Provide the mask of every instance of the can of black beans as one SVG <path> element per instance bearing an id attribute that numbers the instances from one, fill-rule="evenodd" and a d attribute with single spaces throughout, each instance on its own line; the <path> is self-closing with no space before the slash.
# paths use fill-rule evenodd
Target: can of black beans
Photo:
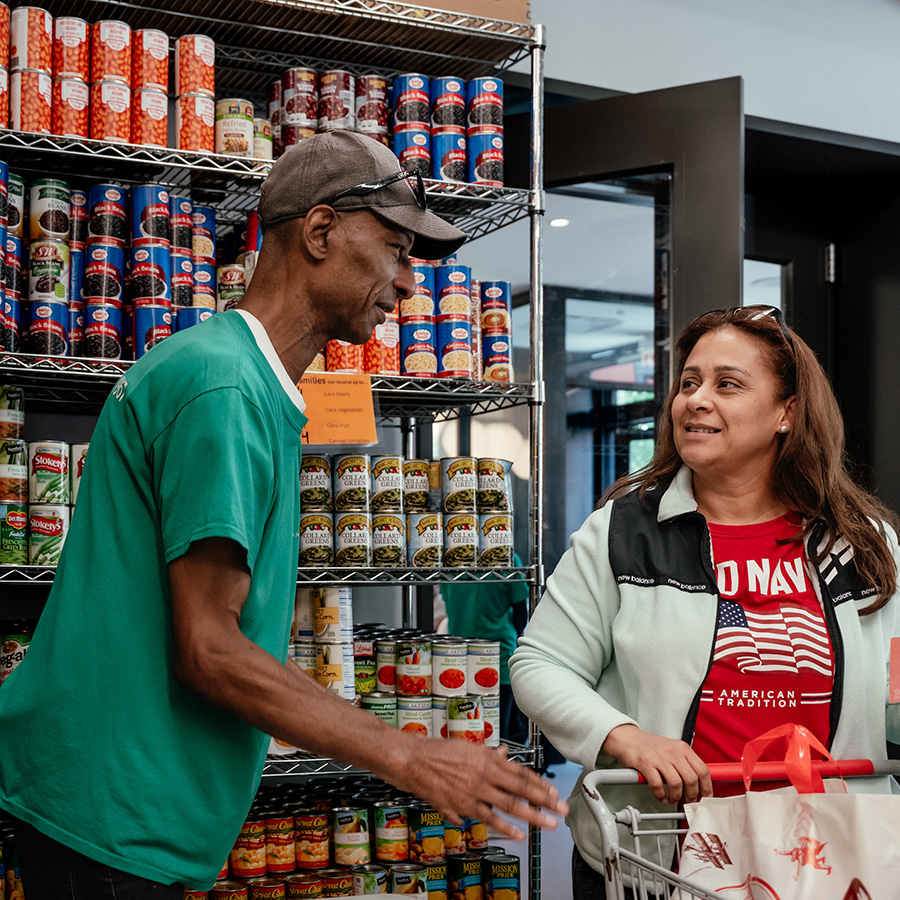
<path id="1" fill-rule="evenodd" d="M 213 311 L 208 309 L 193 307 L 181 307 L 177 312 L 175 319 L 175 331 L 182 331 L 189 327 L 199 324 L 208 318 L 213 315 Z"/>
<path id="2" fill-rule="evenodd" d="M 84 356 L 93 358 L 120 359 L 122 352 L 122 306 L 94 303 L 88 303 L 84 309 L 84 334 L 82 351 Z"/>
<path id="3" fill-rule="evenodd" d="M 115 184 L 98 184 L 91 187 L 88 202 L 89 211 L 87 240 L 89 244 L 97 242 L 111 244 L 124 248 L 128 237 L 128 231 L 126 223 L 126 198 L 124 189 Z"/>
<path id="4" fill-rule="evenodd" d="M 68 356 L 83 356 L 82 350 L 84 331 L 84 304 L 78 300 L 78 302 L 70 300 L 68 306 Z"/>
<path id="5" fill-rule="evenodd" d="M 88 224 L 88 195 L 84 190 L 72 189 L 70 197 L 70 237 L 69 242 L 70 250 L 84 250 L 87 242 Z"/>
<path id="6" fill-rule="evenodd" d="M 69 298 L 70 264 L 69 247 L 65 241 L 35 240 L 29 246 L 30 257 L 29 278 L 29 302 L 34 303 L 67 303 Z"/>
<path id="7" fill-rule="evenodd" d="M 19 298 L 6 297 L 3 302 L 3 312 L 0 321 L 0 348 L 9 352 L 19 352 L 22 341 L 21 304 Z"/>
<path id="8" fill-rule="evenodd" d="M 484 77 L 471 80 L 467 86 L 467 118 L 466 123 L 470 136 L 474 133 L 493 133 L 502 132 L 503 126 L 503 82 L 499 79 L 491 77 Z"/>
<path id="9" fill-rule="evenodd" d="M 31 241 L 67 241 L 69 237 L 71 193 L 68 183 L 57 179 L 38 179 L 32 183 L 30 194 L 29 231 Z"/>
<path id="10" fill-rule="evenodd" d="M 170 251 L 172 255 L 188 257 L 193 256 L 193 204 L 191 198 L 180 196 L 169 195 L 170 234 L 171 238 Z"/>
<path id="11" fill-rule="evenodd" d="M 171 291 L 171 300 L 173 307 L 184 308 L 189 308 L 193 306 L 194 283 L 194 264 L 192 256 L 176 255 L 170 252 L 172 270 L 170 287 Z"/>
<path id="12" fill-rule="evenodd" d="M 169 192 L 159 185 L 137 185 L 131 189 L 131 242 L 132 248 L 149 245 L 157 245 L 169 248 L 171 239 Z"/>
<path id="13" fill-rule="evenodd" d="M 503 186 L 504 170 L 504 146 L 502 134 L 488 133 L 470 134 L 467 139 L 468 179 L 470 183 L 492 186 Z"/>
<path id="14" fill-rule="evenodd" d="M 160 306 L 171 306 L 171 258 L 168 246 L 157 245 L 142 246 L 132 248 L 131 255 L 132 266 L 131 270 L 130 297 L 136 308 L 149 305 Z"/>
<path id="15" fill-rule="evenodd" d="M 28 335 L 26 343 L 27 351 L 34 354 L 52 356 L 66 356 L 68 348 L 68 303 L 36 301 L 29 304 L 29 314 Z"/>
<path id="16" fill-rule="evenodd" d="M 70 270 L 69 301 L 70 305 L 74 303 L 83 303 L 82 288 L 86 266 L 86 255 L 84 251 L 78 250 L 74 250 L 70 248 Z"/>
<path id="17" fill-rule="evenodd" d="M 465 183 L 467 175 L 467 143 L 464 130 L 458 126 L 433 128 L 431 139 L 431 160 L 432 166 L 431 177 L 435 180 L 453 183 Z"/>
<path id="18" fill-rule="evenodd" d="M 411 73 L 396 77 L 393 81 L 394 95 L 393 101 L 394 109 L 395 131 L 404 126 L 416 125 L 421 128 L 429 129 L 431 125 L 430 82 L 428 77 L 417 73 Z"/>
<path id="19" fill-rule="evenodd" d="M 121 308 L 123 299 L 125 250 L 113 244 L 94 243 L 86 250 L 84 275 L 81 286 L 81 296 L 84 303 L 107 304 Z"/>
<path id="20" fill-rule="evenodd" d="M 394 127 L 393 142 L 393 151 L 405 169 L 419 174 L 424 178 L 430 178 L 432 170 L 430 144 L 431 146 L 430 127 L 415 124 L 409 125 L 398 125 Z"/>
<path id="21" fill-rule="evenodd" d="M 433 129 L 444 128 L 449 126 L 465 129 L 466 125 L 466 84 L 464 80 L 453 77 L 443 77 L 431 79 L 430 90 L 431 114 L 431 125 Z"/>
<path id="22" fill-rule="evenodd" d="M 134 336 L 134 358 L 139 359 L 154 346 L 172 334 L 172 315 L 170 307 L 157 305 L 141 305 L 134 308 L 133 328 Z"/>
<path id="23" fill-rule="evenodd" d="M 23 261 L 23 246 L 21 238 L 8 233 L 6 241 L 6 289 L 5 294 L 7 298 L 20 298 L 22 293 Z"/>

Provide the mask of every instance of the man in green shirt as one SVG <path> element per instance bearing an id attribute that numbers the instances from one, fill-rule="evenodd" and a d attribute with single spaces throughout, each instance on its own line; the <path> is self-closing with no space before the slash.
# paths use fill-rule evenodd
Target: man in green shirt
<path id="1" fill-rule="evenodd" d="M 466 235 L 426 211 L 423 192 L 386 148 L 367 137 L 341 132 L 312 137 L 277 162 L 263 187 L 258 213 L 266 235 L 253 280 L 240 307 L 169 338 L 127 371 L 106 402 L 95 431 L 75 513 L 52 592 L 26 658 L 0 690 L 0 806 L 13 815 L 28 900 L 180 899 L 182 883 L 205 889 L 212 884 L 243 822 L 258 785 L 270 736 L 372 771 L 456 817 L 469 815 L 511 835 L 519 832 L 493 812 L 507 809 L 526 821 L 552 826 L 556 821 L 526 803 L 564 811 L 555 791 L 533 773 L 481 748 L 401 733 L 346 703 L 286 662 L 298 553 L 300 435 L 307 418 L 295 385 L 315 355 L 332 338 L 363 344 L 394 304 L 415 289 L 409 256 L 446 257 Z"/>

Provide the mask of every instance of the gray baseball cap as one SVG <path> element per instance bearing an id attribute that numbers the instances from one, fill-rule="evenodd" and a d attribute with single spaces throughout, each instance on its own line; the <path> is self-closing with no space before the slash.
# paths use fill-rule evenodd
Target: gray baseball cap
<path id="1" fill-rule="evenodd" d="M 306 138 L 276 161 L 263 185 L 258 210 L 262 230 L 288 220 L 303 217 L 314 206 L 324 203 L 338 210 L 369 210 L 386 221 L 415 234 L 411 256 L 432 260 L 451 256 L 467 239 L 466 233 L 426 210 L 421 181 L 415 174 L 406 175 L 398 159 L 387 147 L 370 137 L 347 131 L 333 131 Z"/>

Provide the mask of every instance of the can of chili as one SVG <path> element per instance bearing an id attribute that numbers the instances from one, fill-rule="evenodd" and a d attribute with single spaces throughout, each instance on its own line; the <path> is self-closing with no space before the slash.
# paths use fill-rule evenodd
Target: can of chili
<path id="1" fill-rule="evenodd" d="M 143 29 L 134 32 L 132 38 L 132 86 L 133 90 L 146 89 L 154 89 L 167 93 L 169 85 L 169 37 L 165 32 L 155 29 Z"/>
<path id="2" fill-rule="evenodd" d="M 132 67 L 132 36 L 130 27 L 126 22 L 115 20 L 104 20 L 93 23 L 91 30 L 91 82 L 116 81 L 131 87 Z"/>
<path id="3" fill-rule="evenodd" d="M 347 70 L 330 70 L 323 73 L 320 78 L 318 117 L 318 131 L 347 130 L 355 130 L 355 77 Z"/>
<path id="4" fill-rule="evenodd" d="M 45 70 L 29 69 L 14 69 L 9 80 L 10 123 L 14 130 L 48 134 L 52 133 L 52 81 L 50 76 Z"/>
<path id="5" fill-rule="evenodd" d="M 126 223 L 126 199 L 124 189 L 117 185 L 109 184 L 95 184 L 90 189 L 88 201 L 88 244 L 102 243 L 124 248 L 128 235 L 128 229 Z"/>
<path id="6" fill-rule="evenodd" d="M 170 258 L 172 270 L 171 279 L 171 302 L 173 307 L 182 308 L 191 308 L 193 304 L 194 284 L 194 265 L 192 257 L 175 255 L 170 249 Z M 180 325 L 177 330 L 182 330 Z"/>
<path id="7" fill-rule="evenodd" d="M 132 100 L 131 143 L 162 148 L 168 147 L 168 97 L 164 90 L 142 88 L 132 91 Z"/>
<path id="8" fill-rule="evenodd" d="M 362 373 L 363 357 L 363 346 L 337 340 L 330 340 L 326 346 L 326 364 L 328 372 L 347 374 L 358 374 Z"/>
<path id="9" fill-rule="evenodd" d="M 70 233 L 70 216 L 71 192 L 67 182 L 56 179 L 38 179 L 32 183 L 30 194 L 30 205 L 29 228 L 31 241 L 67 241 Z"/>
<path id="10" fill-rule="evenodd" d="M 10 68 L 14 70 L 32 69 L 41 71 L 49 76 L 52 70 L 52 46 L 53 20 L 51 15 L 47 10 L 32 6 L 21 6 L 11 11 L 9 23 Z"/>
<path id="11" fill-rule="evenodd" d="M 134 307 L 133 329 L 134 337 L 134 358 L 139 359 L 154 346 L 172 334 L 172 315 L 171 310 L 168 306 L 150 305 L 143 305 Z"/>
<path id="12" fill-rule="evenodd" d="M 213 152 L 215 145 L 215 103 L 210 95 L 199 93 L 179 95 L 176 101 L 176 127 L 175 132 L 177 149 L 198 152 Z"/>
<path id="13" fill-rule="evenodd" d="M 53 566 L 58 564 L 65 538 L 68 531 L 70 519 L 70 506 L 64 505 L 29 504 L 29 565 Z"/>
<path id="14" fill-rule="evenodd" d="M 127 84 L 120 81 L 108 80 L 92 83 L 90 95 L 90 135 L 92 139 L 114 142 L 127 143 L 131 141 L 131 91 Z"/>
<path id="15" fill-rule="evenodd" d="M 83 19 L 71 16 L 56 17 L 53 24 L 52 73 L 54 78 L 75 78 L 87 83 L 91 78 L 90 63 L 90 51 L 89 24 Z"/>
<path id="16" fill-rule="evenodd" d="M 175 51 L 175 95 L 203 94 L 212 98 L 215 94 L 215 42 L 205 35 L 194 34 L 180 37 L 176 40 Z"/>
<path id="17" fill-rule="evenodd" d="M 15 566 L 26 565 L 28 560 L 28 551 L 27 528 L 28 521 L 27 508 L 24 503 L 0 501 L 0 565 L 10 565 Z M 7 472 L 10 466 L 3 462 L 3 444 L 0 444 L 0 490 L 2 490 L 2 484 L 8 480 Z M 0 678 L 3 674 L 2 667 L 0 667 Z"/>

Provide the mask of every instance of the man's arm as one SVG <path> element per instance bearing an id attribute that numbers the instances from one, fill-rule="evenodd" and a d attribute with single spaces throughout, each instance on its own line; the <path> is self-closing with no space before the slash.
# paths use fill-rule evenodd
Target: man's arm
<path id="1" fill-rule="evenodd" d="M 560 814 L 567 812 L 555 789 L 528 768 L 507 760 L 504 754 L 464 742 L 429 739 L 399 731 L 344 701 L 292 665 L 284 665 L 243 636 L 238 626 L 251 581 L 244 548 L 228 538 L 210 538 L 192 543 L 188 551 L 169 565 L 174 637 L 174 676 L 179 683 L 204 699 L 282 741 L 371 771 L 395 786 L 424 798 L 455 821 L 465 816 L 482 821 L 511 838 L 521 839 L 524 835 L 494 812 L 502 810 L 530 823 L 553 828 L 557 820 L 527 805 L 531 803 Z"/>

